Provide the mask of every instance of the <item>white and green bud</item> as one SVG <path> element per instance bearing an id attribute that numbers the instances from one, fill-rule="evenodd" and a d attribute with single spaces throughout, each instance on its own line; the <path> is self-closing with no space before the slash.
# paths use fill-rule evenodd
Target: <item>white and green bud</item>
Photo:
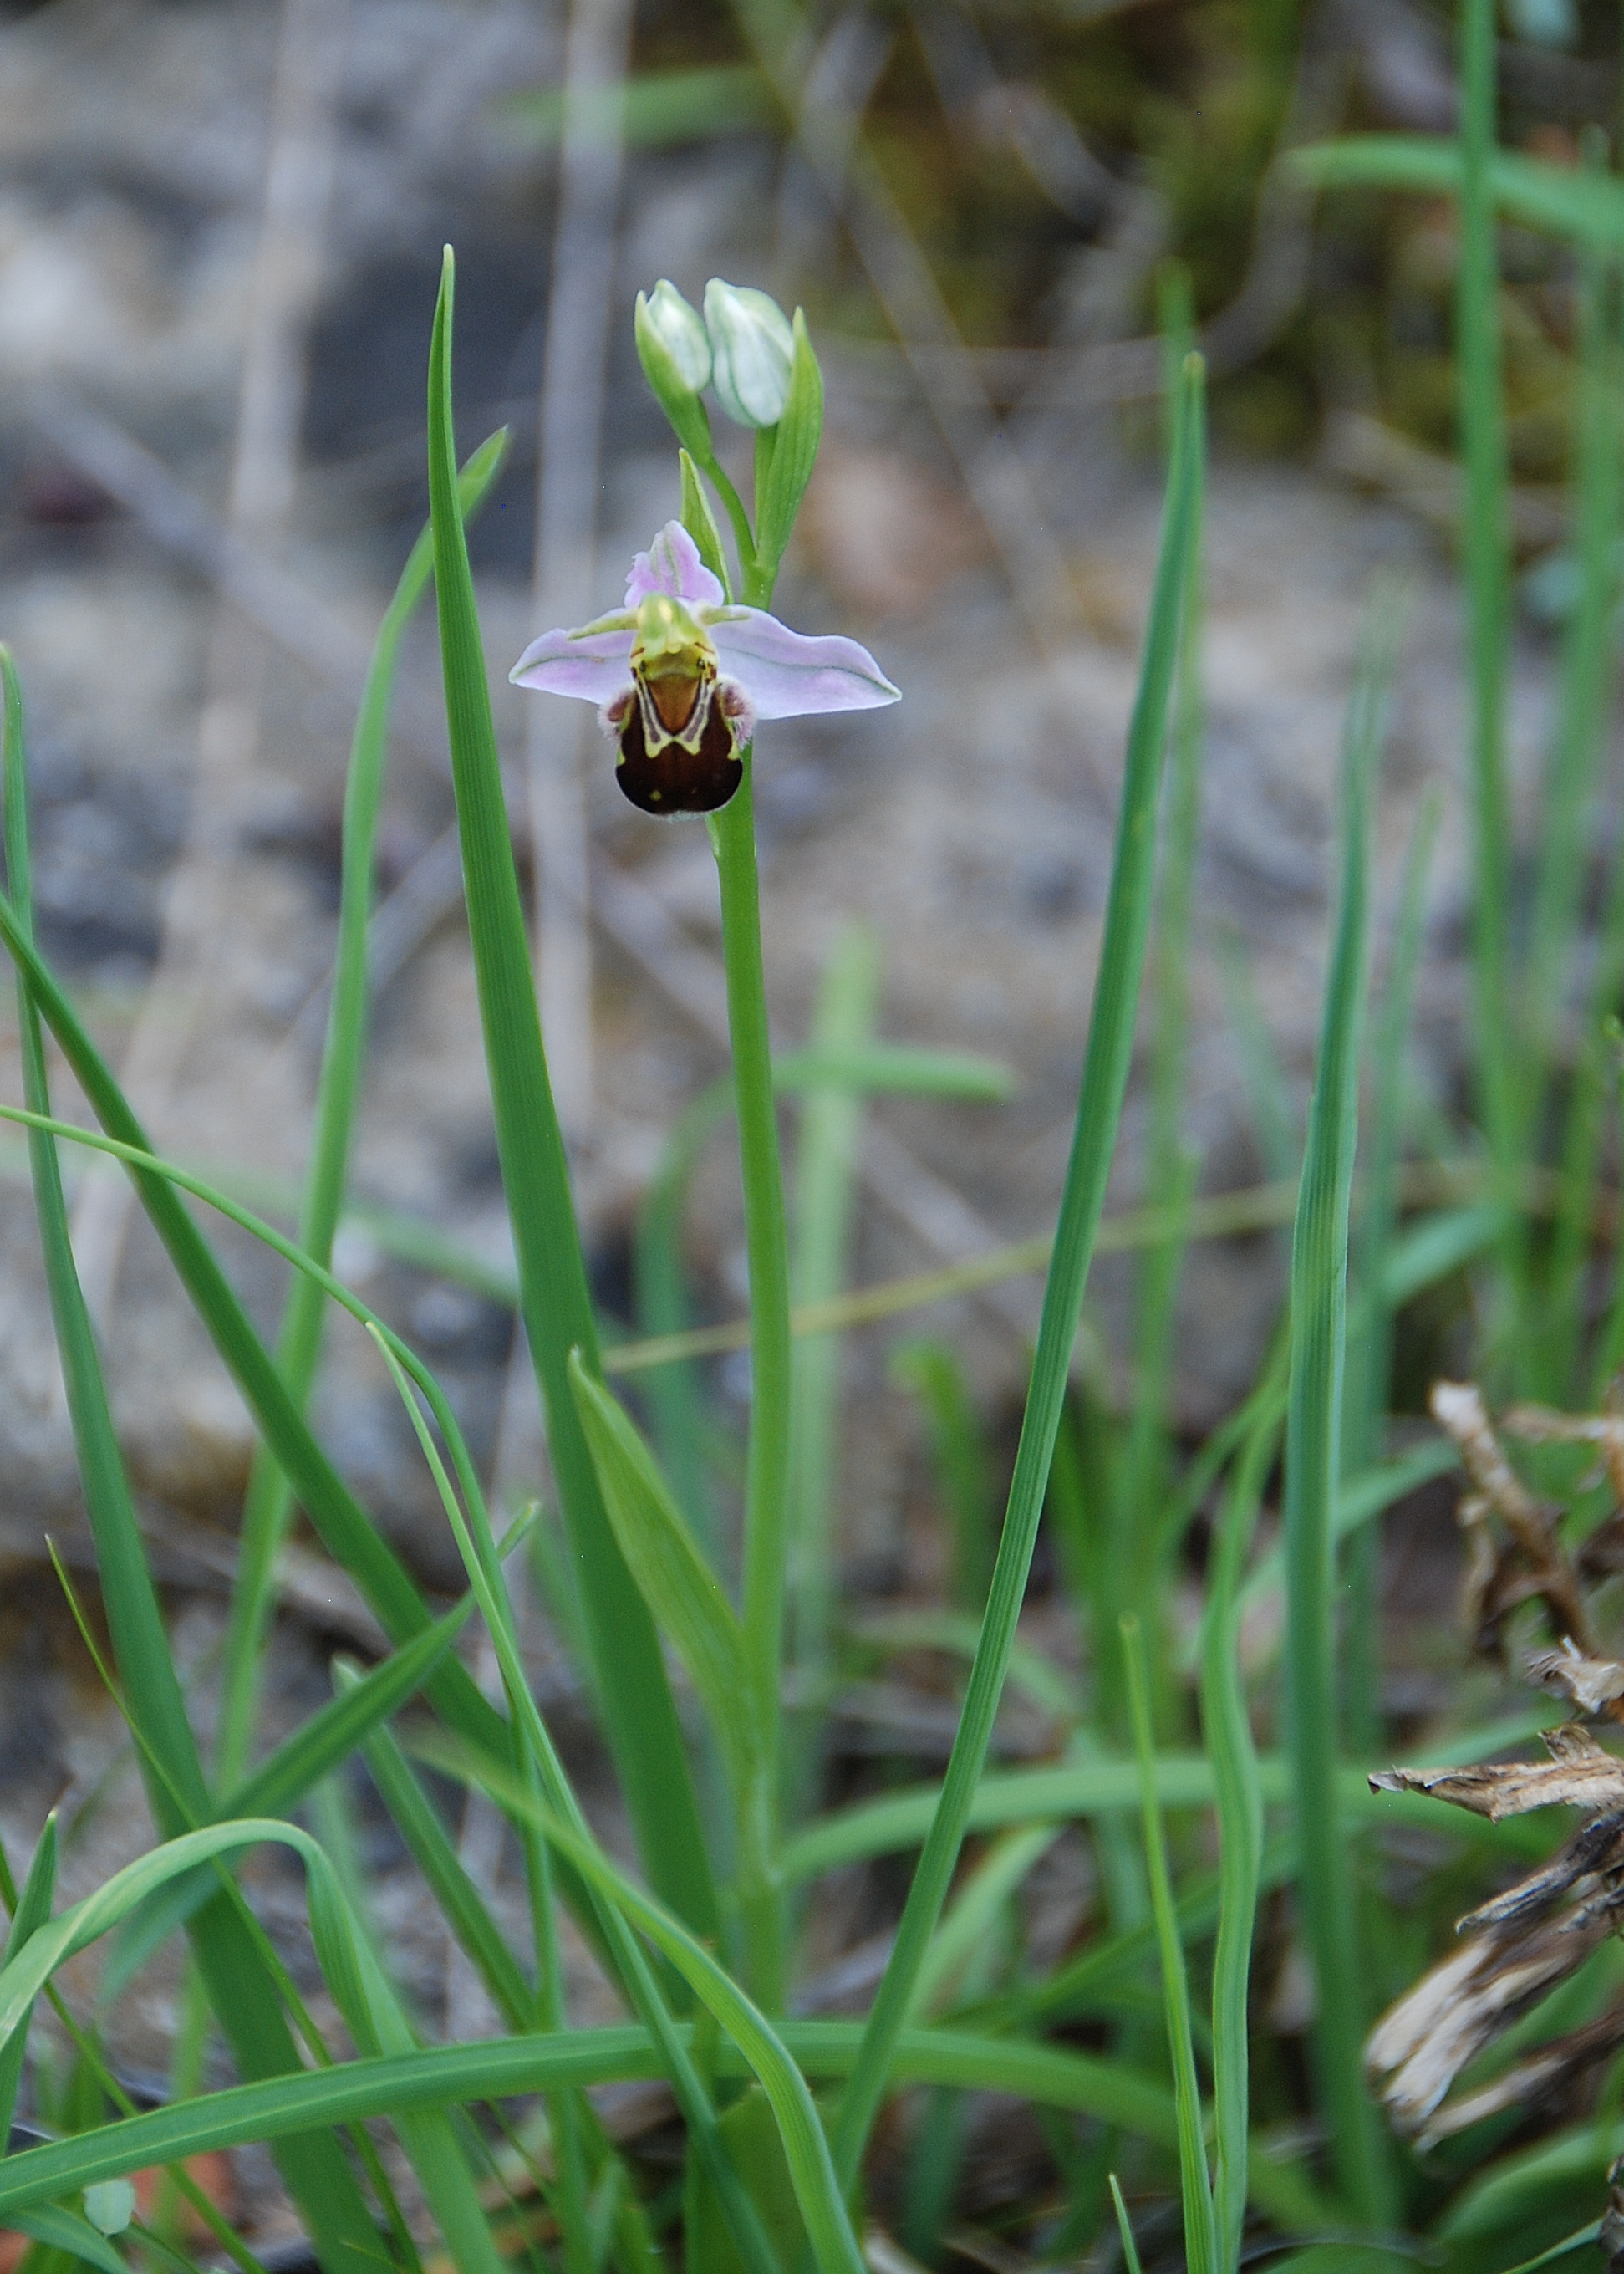
<path id="1" fill-rule="evenodd" d="M 650 297 L 639 292 L 635 305 L 635 337 L 645 379 L 684 447 L 699 458 L 709 457 L 710 427 L 699 392 L 712 377 L 710 338 L 702 318 L 668 280 L 661 279 Z"/>
<path id="2" fill-rule="evenodd" d="M 713 278 L 707 285 L 704 298 L 704 321 L 712 355 L 711 383 L 721 407 L 736 424 L 757 429 L 776 425 L 782 416 L 789 393 L 795 344 L 790 321 L 768 294 Z"/>
<path id="3" fill-rule="evenodd" d="M 690 393 L 698 394 L 710 380 L 713 353 L 703 318 L 667 279 L 660 279 L 645 302 L 640 295 L 638 305 L 639 316 L 665 350 L 678 380 Z"/>

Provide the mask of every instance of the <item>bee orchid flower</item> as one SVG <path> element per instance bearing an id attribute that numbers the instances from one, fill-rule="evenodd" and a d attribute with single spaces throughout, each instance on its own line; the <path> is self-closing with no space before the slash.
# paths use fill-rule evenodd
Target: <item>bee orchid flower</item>
<path id="1" fill-rule="evenodd" d="M 715 811 L 728 803 L 742 779 L 741 751 L 753 740 L 757 720 L 877 707 L 899 697 L 865 648 L 841 635 L 802 636 L 762 610 L 731 604 L 682 523 L 673 520 L 634 561 L 622 609 L 579 629 L 549 630 L 528 647 L 509 676 L 515 685 L 595 702 L 604 730 L 618 745 L 616 779 L 625 796 L 642 809 L 660 816 Z"/>

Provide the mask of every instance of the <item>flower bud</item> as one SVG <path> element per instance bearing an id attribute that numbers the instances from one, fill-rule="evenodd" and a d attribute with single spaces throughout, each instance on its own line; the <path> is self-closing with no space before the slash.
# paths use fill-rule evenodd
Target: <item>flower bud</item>
<path id="1" fill-rule="evenodd" d="M 766 293 L 712 279 L 706 286 L 703 318 L 712 352 L 711 384 L 724 411 L 739 425 L 756 428 L 776 425 L 783 413 L 789 390 L 794 346 L 791 325 L 775 302 Z"/>
<path id="2" fill-rule="evenodd" d="M 682 446 L 702 461 L 711 453 L 709 420 L 699 392 L 710 376 L 710 345 L 701 318 L 666 279 L 658 282 L 651 297 L 637 294 L 634 334 L 645 377 Z"/>
<path id="3" fill-rule="evenodd" d="M 646 300 L 639 295 L 637 320 L 640 350 L 644 350 L 645 335 L 650 335 L 668 358 L 673 374 L 688 392 L 697 395 L 710 381 L 712 364 L 711 346 L 702 317 L 667 279 L 661 279 Z"/>

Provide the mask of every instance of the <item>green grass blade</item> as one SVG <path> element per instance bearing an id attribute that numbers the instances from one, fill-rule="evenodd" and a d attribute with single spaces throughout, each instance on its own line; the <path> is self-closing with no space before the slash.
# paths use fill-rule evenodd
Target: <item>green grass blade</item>
<path id="1" fill-rule="evenodd" d="M 0 2163 L 0 2217 L 96 2181 L 203 2151 L 277 2138 L 290 2129 L 363 2120 L 409 2107 L 502 2099 L 551 2090 L 659 2077 L 663 2059 L 644 2031 L 633 2024 L 427 2048 L 406 2058 L 357 2060 L 267 2084 L 226 2089 L 25 2151 Z M 910 2029 L 897 2040 L 896 2082 L 1001 2092 L 1122 2127 L 1169 2150 L 1177 2144 L 1173 2097 L 1163 2084 L 1116 2061 L 1064 2048 L 984 2037 L 962 2030 Z M 861 2026 L 849 2021 L 784 2022 L 781 2040 L 808 2078 L 832 2081 L 849 2074 L 859 2047 Z M 1260 2155 L 1253 2159 L 1253 2202 L 1280 2225 L 1309 2230 L 1329 2224 L 1327 2207 L 1295 2171 Z M 743 2056 L 724 2038 L 715 2052 L 717 2073 L 729 2081 L 749 2073 Z"/>
<path id="2" fill-rule="evenodd" d="M 149 1804 L 161 1828 L 170 1835 L 207 1819 L 209 1798 L 128 1488 L 93 1333 L 71 1251 L 66 1209 L 53 1139 L 38 1129 L 29 1137 L 36 1207 L 52 1311 L 85 1502 L 94 1543 L 104 1604 L 128 1709 L 138 1731 Z M 208 1905 L 192 1923 L 192 1941 L 211 2004 L 241 2072 L 252 2079 L 295 2068 L 298 2059 L 274 1989 L 237 1915 L 224 1903 Z M 335 2140 L 314 2134 L 284 2142 L 277 2160 L 327 2274 L 355 2274 L 356 2253 L 372 2254 L 374 2233 L 363 2199 Z M 32 922 L 27 803 L 21 694 L 9 656 L 0 653 L 4 699 L 3 805 L 7 875 L 20 937 L 26 942 Z M 35 1112 L 49 1113 L 49 1094 L 37 997 L 29 974 L 18 978 L 25 1094 Z"/>
<path id="3" fill-rule="evenodd" d="M 161 1887 L 222 1857 L 266 1841 L 293 1848 L 305 1865 L 312 1929 L 319 1959 L 352 2036 L 368 2052 L 410 2059 L 418 2048 L 320 1845 L 297 1827 L 272 1820 L 248 1818 L 182 1834 L 122 1869 L 90 1894 L 35 1931 L 0 1970 L 0 2044 L 24 2026 L 34 1999 L 61 1966 L 117 1925 Z M 447 2119 L 441 2112 L 407 2112 L 396 2124 L 462 2274 L 499 2274 L 500 2263 Z M 367 2243 L 349 2242 L 332 2228 L 311 2237 L 322 2258 L 346 2264 L 340 2245 L 375 2261 L 378 2246 L 369 2225 Z M 330 2134 L 308 2135 L 332 2147 Z"/>
<path id="4" fill-rule="evenodd" d="M 1492 1157 L 1503 1179 L 1513 1176 L 1519 1117 L 1511 1056 L 1509 914 L 1511 845 L 1505 748 L 1505 710 L 1510 586 L 1509 480 L 1503 392 L 1492 165 L 1495 147 L 1496 60 L 1494 0 L 1462 0 L 1461 19 L 1461 242 L 1456 289 L 1456 362 L 1464 493 L 1462 546 L 1467 605 L 1467 668 L 1470 711 L 1468 766 L 1473 850 L 1471 963 L 1477 1099 Z"/>
<path id="5" fill-rule="evenodd" d="M 1164 1501 L 1169 1472 L 1169 1417 L 1177 1298 L 1199 1161 L 1187 1146 L 1184 1126 L 1190 1007 L 1190 958 L 1200 828 L 1204 712 L 1202 681 L 1203 612 L 1202 515 L 1199 500 L 1189 543 L 1168 772 L 1163 849 L 1147 989 L 1151 1008 L 1149 1125 L 1146 1147 L 1145 1203 L 1169 1215 L 1168 1234 L 1141 1252 L 1135 1290 L 1132 1402 L 1111 1517 L 1111 1596 L 1116 1610 L 1132 1607 L 1145 1626 L 1154 1660 L 1161 1656 L 1155 1628 L 1162 1593 L 1159 1559 L 1145 1553 L 1139 1532 L 1142 1511 Z M 1188 272 L 1169 266 L 1159 280 L 1168 405 L 1177 403 L 1177 369 L 1193 340 Z"/>
<path id="6" fill-rule="evenodd" d="M 1442 809 L 1441 788 L 1436 785 L 1422 802 L 1408 847 L 1379 1027 L 1374 1037 L 1370 1133 L 1357 1221 L 1352 1234 L 1350 1279 L 1356 1293 L 1348 1329 L 1341 1462 L 1344 1476 L 1375 1465 L 1383 1451 L 1393 1363 L 1395 1303 L 1389 1278 L 1398 1226 L 1398 1168 L 1403 1137 L 1404 1082 L 1416 983 L 1424 943 L 1428 881 Z M 1344 1557 L 1344 1691 L 1348 1739 L 1356 1754 L 1373 1751 L 1380 1729 L 1380 1531 L 1365 1525 L 1350 1540 Z"/>
<path id="7" fill-rule="evenodd" d="M 1210 2176 L 1207 2166 L 1184 1954 L 1178 1932 L 1155 1781 L 1155 1759 L 1147 1674 L 1139 1623 L 1129 1614 L 1120 1624 L 1141 1795 L 1144 1845 L 1161 1965 L 1162 1998 L 1174 2074 L 1186 2260 L 1189 2274 L 1215 2274 L 1220 2263 Z"/>
<path id="8" fill-rule="evenodd" d="M 842 2100 L 836 2134 L 836 2160 L 844 2187 L 853 2186 L 884 2085 L 891 2052 L 951 1879 L 985 1760 L 1041 1514 L 1077 1326 L 1116 1137 L 1132 1051 L 1154 877 L 1156 816 L 1181 611 L 1195 528 L 1200 460 L 1194 442 L 1202 402 L 1200 365 L 1192 358 L 1185 365 L 1179 424 L 1140 682 L 1129 737 L 1112 879 L 1071 1163 L 1068 1168 L 1015 1471 L 984 1623 L 938 1808 L 910 1889 L 895 1943 L 866 2026 L 862 2058 Z"/>
<path id="9" fill-rule="evenodd" d="M 1617 179 L 1492 147 L 1486 169 L 1488 191 L 1494 207 L 1505 217 L 1604 252 L 1624 251 L 1624 184 Z M 1461 198 L 1467 165 L 1460 139 L 1408 134 L 1351 136 L 1327 144 L 1312 145 L 1289 153 L 1287 164 L 1299 177 L 1318 187 L 1378 187 L 1428 197 Z"/>
<path id="10" fill-rule="evenodd" d="M 432 1616 L 398 1558 L 343 1483 L 304 1421 L 212 1252 L 170 1186 L 185 1181 L 171 1172 L 147 1169 L 153 1150 L 116 1081 L 8 900 L 0 900 L 0 941 L 25 977 L 31 995 L 109 1141 L 108 1148 L 130 1168 L 139 1196 L 192 1303 L 306 1513 L 335 1559 L 353 1576 L 392 1642 L 403 1643 L 432 1625 Z M 427 1691 L 437 1710 L 477 1742 L 499 1748 L 506 1743 L 501 1723 L 455 1658 L 436 1672 Z M 289 1261 L 303 1252 L 261 1229 Z M 225 1199 L 209 1193 L 211 1206 Z"/>
<path id="11" fill-rule="evenodd" d="M 1358 2218 L 1375 2228 L 1390 2225 L 1395 2205 L 1385 2142 L 1363 2087 L 1360 2052 L 1365 2010 L 1338 1786 L 1338 1685 L 1334 1604 L 1334 1525 L 1340 1474 L 1350 1201 L 1357 1134 L 1361 1036 L 1367 982 L 1371 808 L 1387 670 L 1380 651 L 1366 650 L 1350 707 L 1343 763 L 1341 881 L 1303 1178 L 1293 1240 L 1284 1525 L 1287 1584 L 1286 1722 L 1302 1856 L 1300 1887 L 1307 1944 L 1317 1982 L 1317 2074 L 1340 2178 Z"/>
<path id="12" fill-rule="evenodd" d="M 1059 1836 L 1059 1827 L 1049 1824 L 1016 1829 L 992 1844 L 945 1912 L 917 1977 L 912 2020 L 921 2021 L 953 1992 L 957 1978 L 981 1950 L 1002 1911 L 1021 1883 Z"/>
<path id="13" fill-rule="evenodd" d="M 320 1262 L 328 1261 L 341 1212 L 365 1059 L 367 991 L 367 930 L 373 894 L 373 868 L 395 683 L 402 640 L 432 572 L 432 532 L 425 528 L 412 550 L 380 628 L 367 674 L 350 749 L 344 799 L 340 905 L 331 998 L 316 1096 L 310 1158 L 297 1226 L 300 1244 Z M 274 1602 L 275 1562 L 292 1503 L 286 1480 L 263 1440 L 257 1449 L 241 1519 L 239 1559 L 223 1655 L 224 1673 L 215 1768 L 216 1781 L 228 1786 L 241 1779 L 249 1760 L 262 1642 Z M 316 1282 L 297 1275 L 289 1286 L 275 1357 L 294 1403 L 304 1409 L 320 1358 L 325 1299 Z M 508 445 L 505 429 L 491 438 L 471 456 L 460 478 L 463 514 L 475 512 L 500 470 Z"/>
<path id="14" fill-rule="evenodd" d="M 63 2206 L 42 2206 L 19 2216 L 16 2223 L 19 2231 L 55 2251 L 64 2252 L 73 2261 L 94 2266 L 103 2274 L 129 2274 L 128 2263 L 109 2239 L 101 2234 L 86 2219 Z"/>
<path id="15" fill-rule="evenodd" d="M 287 1812 L 422 1686 L 452 1647 L 472 1605 L 470 1598 L 451 1613 L 357 1682 L 348 1693 L 311 1717 L 215 1808 L 219 1818 Z M 184 1924 L 218 1888 L 212 1871 L 165 1888 L 121 1928 L 99 1978 L 98 2000 L 104 2008 L 111 2006 L 170 1934 Z"/>
<path id="16" fill-rule="evenodd" d="M 975 1413 L 970 1389 L 956 1352 L 946 1343 L 922 1337 L 902 1344 L 891 1354 L 891 1374 L 920 1397 L 927 1419 L 937 1483 L 949 1516 L 952 1543 L 951 1582 L 952 1601 L 965 1613 L 979 1613 L 986 1600 L 994 1562 L 998 1516 L 988 1450 Z"/>
<path id="17" fill-rule="evenodd" d="M 7 1962 L 16 1954 L 32 1933 L 49 1920 L 55 1892 L 57 1856 L 57 1816 L 54 1809 L 46 1818 L 21 1894 L 15 1906 L 4 1955 Z M 26 2047 L 27 2029 L 26 2021 L 0 2052 L 0 2156 L 6 2152 Z"/>
<path id="18" fill-rule="evenodd" d="M 801 2072 L 764 2016 L 680 1922 L 625 1879 L 600 1851 L 556 1818 L 548 1817 L 542 1826 L 577 1870 L 656 1945 L 683 1977 L 740 2050 L 771 2104 L 814 2255 L 823 2274 L 863 2274 L 863 2262 L 852 2231 L 822 2123 Z"/>
<path id="19" fill-rule="evenodd" d="M 428 1683 L 440 1662 L 452 1650 L 472 1608 L 472 1598 L 465 1598 L 440 1620 L 346 1687 L 342 1694 L 312 1716 L 219 1803 L 221 1815 L 268 1815 L 284 1812 L 362 1744 L 372 1732 Z"/>
<path id="20" fill-rule="evenodd" d="M 439 1813 L 391 1732 L 380 1729 L 363 1746 L 363 1757 L 387 1810 L 458 1944 L 478 1971 L 497 2007 L 513 2029 L 523 2029 L 534 2015 L 534 1996 L 490 1910 L 462 1865 Z"/>
<path id="21" fill-rule="evenodd" d="M 1543 1088 L 1570 970 L 1596 784 L 1615 679 L 1620 486 L 1624 467 L 1617 412 L 1618 357 L 1608 312 L 1613 264 L 1587 247 L 1580 261 L 1576 435 L 1571 467 L 1571 525 L 1579 576 L 1575 604 L 1565 628 L 1555 727 L 1546 763 L 1524 989 L 1526 1021 L 1535 1051 L 1533 1074 Z M 1586 134 L 1585 162 L 1593 177 L 1605 178 L 1605 139 L 1598 128 Z M 1566 1371 L 1552 1381 L 1566 1384 Z"/>
<path id="22" fill-rule="evenodd" d="M 1213 1982 L 1213 2060 L 1215 2144 L 1214 2218 L 1218 2267 L 1229 2274 L 1239 2265 L 1246 2202 L 1250 2101 L 1248 2014 L 1251 1955 L 1263 1867 L 1263 1798 L 1242 1681 L 1239 1584 L 1263 1488 L 1278 1447 L 1281 1416 L 1261 1412 L 1240 1454 L 1226 1492 L 1202 1622 L 1200 1692 L 1204 1738 L 1213 1766 L 1220 1835 L 1219 1928 Z"/>
<path id="23" fill-rule="evenodd" d="M 1143 2274 L 1142 2264 L 1118 2180 L 1114 2172 L 1109 2175 L 1109 2185 L 1117 2224 L 1126 2274 Z"/>
<path id="24" fill-rule="evenodd" d="M 517 1631 L 478 1482 L 455 1416 L 428 1370 L 378 1321 L 368 1328 L 396 1384 L 433 1478 L 492 1643 L 518 1736 L 518 1768 L 470 1754 L 474 1779 L 515 1817 L 543 1830 L 535 1787 L 538 1781 L 551 1820 L 563 1820 L 590 1845 L 590 1831 L 530 1690 L 518 1645 Z M 690 2152 L 698 2156 L 718 2197 L 749 2274 L 776 2274 L 776 2254 L 750 2196 L 732 2165 L 707 2087 L 682 2044 L 642 1948 L 615 1905 L 598 1894 L 596 1904 L 609 1955 L 630 2002 L 661 2049 L 664 2068 L 688 2129 Z M 455 1489 L 417 1397 L 426 1403 L 452 1457 L 458 1484 Z"/>
<path id="25" fill-rule="evenodd" d="M 712 1569 L 697 1547 L 643 1442 L 613 1396 L 588 1373 L 576 1355 L 571 1360 L 571 1383 L 606 1508 L 628 1565 L 652 1615 L 677 1650 L 700 1697 L 741 1792 L 751 1773 L 754 1747 L 741 1623 Z"/>
<path id="26" fill-rule="evenodd" d="M 568 1353 L 578 1347 L 589 1371 L 598 1372 L 596 1329 L 573 1210 L 567 1162 L 548 1077 L 491 711 L 483 648 L 456 486 L 450 395 L 454 264 L 447 247 L 435 320 L 428 395 L 430 481 L 436 584 L 446 701 L 470 927 L 498 1144 L 519 1271 L 523 1316 L 546 1412 L 550 1457 L 575 1556 L 609 1747 L 650 1881 L 703 1934 L 718 1931 L 718 1911 L 689 1767 L 652 1623 L 616 1545 L 568 1382 Z"/>
<path id="27" fill-rule="evenodd" d="M 793 1356 L 791 1424 L 789 1624 L 791 1659 L 815 1686 L 825 1679 L 836 1593 L 833 1511 L 838 1478 L 841 1344 L 838 1336 L 801 1338 Z M 853 1178 L 862 1118 L 861 1092 L 821 1087 L 812 1092 L 800 1115 L 796 1147 L 791 1288 L 797 1306 L 830 1299 L 841 1292 L 847 1280 L 854 1198 Z M 810 1056 L 861 1052 L 871 1041 L 880 986 L 880 945 L 867 927 L 848 923 L 837 937 L 819 983 L 810 1030 Z M 783 1087 L 783 1064 L 775 1066 L 775 1087 Z"/>

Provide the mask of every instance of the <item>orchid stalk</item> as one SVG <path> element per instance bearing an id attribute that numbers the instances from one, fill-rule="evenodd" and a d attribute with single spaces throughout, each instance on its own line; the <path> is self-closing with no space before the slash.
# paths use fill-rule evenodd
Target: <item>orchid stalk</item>
<path id="1" fill-rule="evenodd" d="M 786 1991 L 785 1915 L 778 1873 L 782 1669 L 789 1525 L 792 1353 L 787 1240 L 762 945 L 752 775 L 758 721 L 889 704 L 898 694 L 866 650 L 843 636 L 805 636 L 766 612 L 822 432 L 822 380 L 801 316 L 789 320 L 763 295 L 711 280 L 702 319 L 665 281 L 637 305 L 637 340 L 646 372 L 682 446 L 683 520 L 669 522 L 632 566 L 621 609 L 578 629 L 549 630 L 527 649 L 510 675 L 522 687 L 593 701 L 615 749 L 615 780 L 630 802 L 654 816 L 708 815 L 718 867 L 749 1278 L 752 1368 L 740 1638 L 751 1743 L 740 1751 L 733 1795 L 740 1913 L 747 1977 L 766 2011 L 781 2010 Z M 754 522 L 716 460 L 700 392 L 708 380 L 727 415 L 756 431 Z M 719 539 L 695 469 L 710 476 L 735 531 L 743 599 L 733 599 Z"/>

